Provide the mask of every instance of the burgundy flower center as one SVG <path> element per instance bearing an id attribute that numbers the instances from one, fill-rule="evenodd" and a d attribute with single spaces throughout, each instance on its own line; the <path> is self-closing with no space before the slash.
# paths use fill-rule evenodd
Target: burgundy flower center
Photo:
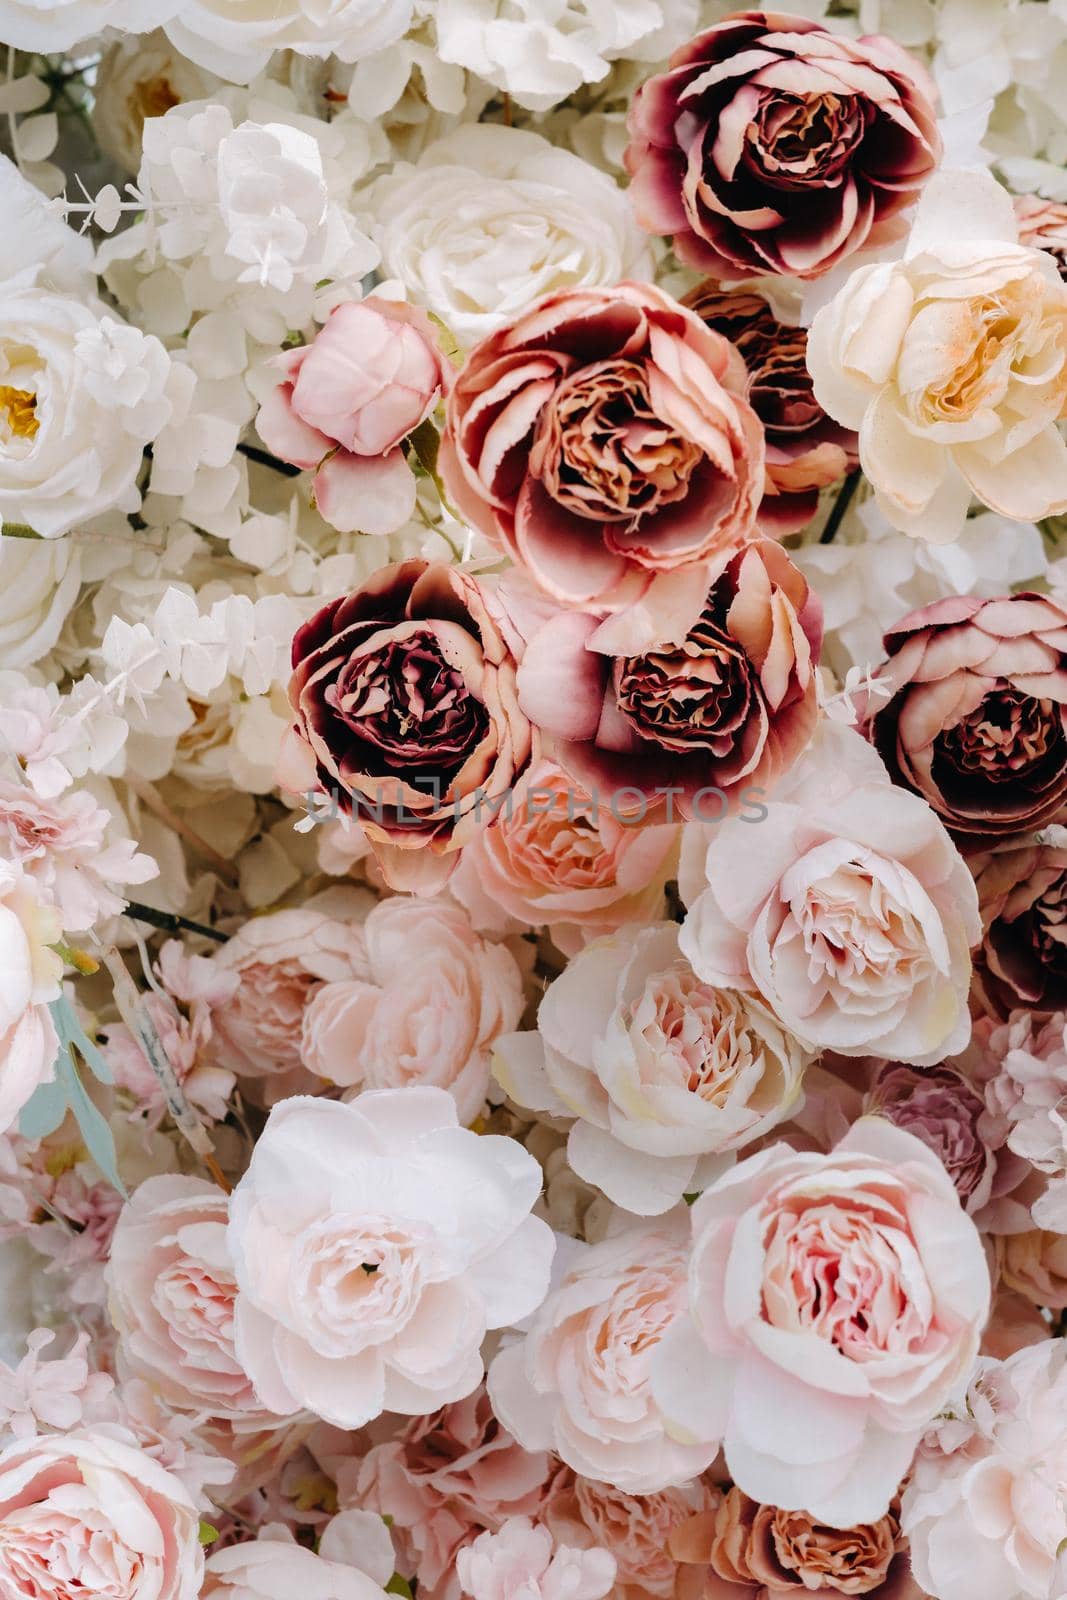
<path id="1" fill-rule="evenodd" d="M 770 186 L 791 189 L 810 183 L 816 174 L 823 186 L 837 180 L 863 136 L 866 118 L 856 97 L 827 93 L 793 96 L 776 92 L 765 96 L 758 112 L 745 131 L 745 164 Z"/>
<path id="2" fill-rule="evenodd" d="M 536 462 L 545 488 L 560 504 L 581 517 L 604 521 L 625 520 L 685 496 L 690 479 L 703 457 L 698 446 L 656 415 L 651 402 L 646 373 L 640 365 L 626 360 L 599 362 L 582 369 L 563 382 L 543 410 L 538 425 L 531 466 Z"/>
<path id="3" fill-rule="evenodd" d="M 446 660 L 437 637 L 426 629 L 352 655 L 323 697 L 351 731 L 377 750 L 386 763 L 411 768 L 425 759 L 440 771 L 455 767 L 483 736 L 489 722 L 485 707 L 469 693 L 461 673 Z"/>
<path id="4" fill-rule="evenodd" d="M 742 290 L 732 291 L 710 290 L 693 291 L 685 300 L 711 329 L 730 339 L 741 353 L 750 375 L 748 399 L 771 437 L 803 435 L 826 418 L 815 399 L 806 359 L 807 331 L 779 323 L 762 296 Z"/>
<path id="5" fill-rule="evenodd" d="M 1035 902 L 1031 911 L 1034 948 L 1044 964 L 1060 971 L 1067 969 L 1067 872 L 1054 880 Z"/>
<path id="6" fill-rule="evenodd" d="M 991 782 L 1016 782 L 1021 772 L 1035 765 L 1065 742 L 1059 708 L 1052 701 L 1035 699 L 1005 684 L 938 739 L 938 756 L 964 773 L 973 774 Z"/>
<path id="7" fill-rule="evenodd" d="M 703 747 L 720 757 L 729 754 L 751 713 L 757 692 L 753 670 L 744 652 L 722 627 L 705 614 L 681 644 L 635 657 L 623 658 L 616 667 L 616 697 L 619 708 L 638 735 L 666 748 L 685 751 Z"/>

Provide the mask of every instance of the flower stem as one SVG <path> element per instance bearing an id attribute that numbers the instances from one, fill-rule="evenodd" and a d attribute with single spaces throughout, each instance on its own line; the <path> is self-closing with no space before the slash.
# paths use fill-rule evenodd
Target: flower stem
<path id="1" fill-rule="evenodd" d="M 177 933 L 184 930 L 198 934 L 218 943 L 226 943 L 230 936 L 217 929 L 196 922 L 179 915 L 161 911 L 135 901 L 128 901 L 124 915 L 171 933 Z"/>
<path id="2" fill-rule="evenodd" d="M 846 477 L 837 495 L 820 538 L 819 543 L 826 544 L 832 542 L 850 505 L 862 478 L 862 472 L 857 468 Z"/>

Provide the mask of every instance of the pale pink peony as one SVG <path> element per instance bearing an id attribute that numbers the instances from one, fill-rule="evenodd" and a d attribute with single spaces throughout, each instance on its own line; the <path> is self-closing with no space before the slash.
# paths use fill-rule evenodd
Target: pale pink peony
<path id="1" fill-rule="evenodd" d="M 498 813 L 495 822 L 467 843 L 448 889 L 467 908 L 477 929 L 499 934 L 545 925 L 558 948 L 572 955 L 591 937 L 614 931 L 626 923 L 647 920 L 663 912 L 665 883 L 674 872 L 680 828 L 668 823 L 640 828 L 626 825 L 615 816 L 610 806 L 588 794 L 553 761 L 544 759 L 532 768 L 527 782 Z"/>
<path id="2" fill-rule="evenodd" d="M 612 1590 L 616 1571 L 615 1558 L 603 1548 L 577 1548 L 555 1544 L 548 1528 L 534 1525 L 528 1518 L 515 1517 L 506 1522 L 498 1533 L 483 1533 L 457 1556 L 457 1569 L 464 1593 L 476 1600 L 601 1600 Z"/>
<path id="3" fill-rule="evenodd" d="M 4 975 L 0 991 L 0 1133 L 10 1128 L 39 1085 L 51 1081 L 59 1041 L 46 1005 L 60 996 L 63 963 L 50 946 L 61 937 L 61 925 L 55 908 L 42 902 L 37 886 L 20 863 L 0 858 L 0 970 Z"/>
<path id="4" fill-rule="evenodd" d="M 547 1452 L 526 1452 L 497 1420 L 483 1384 L 465 1399 L 450 1404 L 435 1413 L 411 1420 L 396 1438 L 371 1448 L 360 1465 L 354 1482 L 338 1480 L 342 1504 L 355 1503 L 391 1517 L 398 1572 L 417 1583 L 422 1600 L 458 1600 L 459 1586 L 455 1571 L 456 1552 L 486 1529 L 497 1530 L 508 1516 L 539 1514 L 554 1461 Z"/>
<path id="5" fill-rule="evenodd" d="M 548 987 L 539 1008 L 537 1032 L 509 1034 L 498 1040 L 494 1073 L 517 1104 L 575 1120 L 568 1136 L 568 1158 L 572 1169 L 625 1209 L 643 1216 L 665 1212 L 688 1192 L 703 1188 L 724 1166 L 723 1156 L 757 1139 L 787 1117 L 799 1099 L 808 1053 L 780 1024 L 757 996 L 711 987 L 697 978 L 678 946 L 677 924 L 662 923 L 621 932 L 587 946 Z"/>
<path id="6" fill-rule="evenodd" d="M 124 1205 L 112 1237 L 107 1274 L 110 1311 L 118 1333 L 121 1368 L 145 1379 L 173 1407 L 201 1412 L 206 1418 L 231 1420 L 261 1426 L 278 1420 L 258 1403 L 251 1383 L 238 1362 L 234 1346 L 235 1281 L 226 1243 L 228 1200 L 219 1188 L 198 1178 L 174 1174 L 147 1178 Z"/>
<path id="7" fill-rule="evenodd" d="M 964 1402 L 953 1407 L 948 1419 L 934 1425 L 922 1444 L 903 1502 L 903 1526 L 910 1540 L 912 1565 L 920 1585 L 938 1600 L 1058 1600 L 1067 1585 L 1067 1561 L 1064 1557 L 1064 1509 L 1067 1499 L 1067 1351 L 1060 1339 L 1024 1348 L 1003 1362 L 981 1360 Z"/>
<path id="8" fill-rule="evenodd" d="M 254 1097 L 269 1103 L 312 1083 L 303 1060 L 304 1016 L 307 1006 L 323 984 L 362 976 L 366 970 L 362 927 L 309 906 L 267 914 L 248 921 L 212 959 L 218 969 L 239 979 L 232 992 L 210 1003 L 214 1060 L 245 1080 Z"/>
<path id="9" fill-rule="evenodd" d="M 316 1553 L 298 1544 L 287 1527 L 271 1523 L 261 1529 L 258 1537 L 217 1551 L 207 1559 L 201 1600 L 381 1600 L 392 1570 L 383 1570 L 381 1554 L 389 1546 L 388 1533 L 378 1518 L 379 1539 L 375 1539 L 363 1522 L 363 1513 L 353 1511 L 337 1515 L 324 1531 Z"/>
<path id="10" fill-rule="evenodd" d="M 822 734 L 766 804 L 767 816 L 755 825 L 730 817 L 712 831 L 690 825 L 688 860 L 683 846 L 682 895 L 689 907 L 680 944 L 697 974 L 709 984 L 755 990 L 783 1024 L 809 1045 L 849 1055 L 873 1054 L 915 1064 L 932 1064 L 963 1049 L 971 1033 L 967 1002 L 971 972 L 970 949 L 981 933 L 973 878 L 942 825 L 924 801 L 891 785 L 878 758 L 853 729 L 824 722 Z"/>
<path id="11" fill-rule="evenodd" d="M 1067 1021 L 1067 1013 L 1059 1011 L 1044 1020 L 1026 1012 L 1014 1012 L 1006 1023 L 990 1030 L 985 1050 L 999 1063 L 999 1070 L 985 1088 L 991 1109 L 1007 1121 L 1007 1145 L 1017 1155 L 1048 1178 L 1047 1190 L 1033 1203 L 1033 1219 L 1042 1227 L 1067 1233 Z"/>
<path id="12" fill-rule="evenodd" d="M 199 1514 L 185 1487 L 121 1430 L 97 1428 L 14 1443 L 0 1454 L 0 1591 L 7 1600 L 83 1600 L 87 1595 L 109 1600 L 197 1600 L 205 1562 L 199 1541 Z"/>
<path id="13" fill-rule="evenodd" d="M 692 1207 L 693 1247 L 689 1270 L 689 1313 L 667 1332 L 652 1363 L 652 1388 L 668 1428 L 680 1440 L 723 1440 L 727 1469 L 739 1487 L 754 1500 L 808 1513 L 835 1528 L 875 1521 L 886 1513 L 924 1429 L 970 1371 L 989 1307 L 989 1276 L 981 1241 L 941 1163 L 918 1140 L 878 1118 L 862 1118 L 829 1155 L 798 1153 L 781 1144 L 748 1158 L 716 1182 Z"/>
<path id="14" fill-rule="evenodd" d="M 430 319 L 421 308 L 375 296 L 337 306 L 312 342 L 273 358 L 286 376 L 263 403 L 256 426 L 267 447 L 284 460 L 315 472 L 314 495 L 324 519 L 340 531 L 385 535 L 403 526 L 415 508 L 415 478 L 401 448 L 402 441 L 425 419 L 450 384 L 450 368 L 438 348 Z"/>
<path id="15" fill-rule="evenodd" d="M 687 1217 L 683 1206 L 652 1224 L 631 1227 L 593 1246 L 580 1246 L 562 1280 L 541 1306 L 523 1339 L 503 1349 L 490 1366 L 489 1389 L 495 1410 L 520 1443 L 533 1450 L 552 1449 L 576 1471 L 634 1494 L 652 1493 L 687 1481 L 710 1464 L 719 1444 L 669 1432 L 652 1394 L 651 1373 L 655 1354 L 672 1324 L 686 1312 Z"/>
<path id="16" fill-rule="evenodd" d="M 514 1139 L 480 1136 L 458 1126 L 454 1099 L 438 1088 L 367 1091 L 350 1104 L 297 1096 L 275 1107 L 230 1202 L 229 1245 L 238 1286 L 235 1329 L 236 1352 L 262 1403 L 281 1414 L 304 1407 L 340 1427 L 359 1427 L 385 1410 L 418 1415 L 473 1392 L 483 1375 L 480 1347 L 487 1329 L 505 1327 L 529 1315 L 544 1298 L 555 1241 L 547 1225 L 529 1214 L 541 1188 L 541 1168 Z"/>
<path id="17" fill-rule="evenodd" d="M 695 1518 L 711 1511 L 718 1496 L 702 1478 L 652 1494 L 633 1496 L 611 1486 L 564 1470 L 557 1475 L 541 1518 L 559 1543 L 581 1548 L 602 1547 L 611 1551 L 617 1562 L 615 1600 L 697 1600 L 700 1590 L 694 1586 L 692 1569 L 676 1560 L 671 1549 L 672 1535 Z"/>
<path id="18" fill-rule="evenodd" d="M 321 986 L 304 1012 L 301 1057 L 318 1076 L 345 1087 L 381 1089 L 428 1082 L 448 1091 L 455 1099 L 460 1120 L 468 1124 L 480 1112 L 489 1085 L 489 1053 L 498 1035 L 517 1026 L 524 1007 L 522 977 L 514 958 L 504 945 L 489 943 L 473 931 L 468 914 L 458 906 L 398 896 L 377 904 L 363 924 L 364 958 L 361 976 Z"/>

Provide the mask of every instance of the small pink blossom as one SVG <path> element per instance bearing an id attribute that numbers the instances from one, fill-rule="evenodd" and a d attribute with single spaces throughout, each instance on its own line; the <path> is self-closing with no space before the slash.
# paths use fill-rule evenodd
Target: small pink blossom
<path id="1" fill-rule="evenodd" d="M 90 1336 L 84 1332 L 78 1335 L 67 1356 L 41 1360 L 41 1353 L 55 1341 L 53 1330 L 38 1328 L 27 1339 L 27 1353 L 14 1370 L 0 1363 L 0 1426 L 9 1429 L 17 1440 L 33 1438 L 41 1428 L 63 1430 L 81 1425 L 85 1415 L 94 1411 L 113 1388 L 113 1380 L 107 1374 L 90 1371 L 86 1356 Z"/>
<path id="2" fill-rule="evenodd" d="M 507 1521 L 498 1533 L 484 1533 L 457 1556 L 457 1569 L 464 1592 L 475 1600 L 601 1600 L 613 1588 L 617 1562 L 610 1552 L 601 1548 L 578 1549 L 564 1545 L 555 1546 L 550 1531 L 518 1516 Z"/>

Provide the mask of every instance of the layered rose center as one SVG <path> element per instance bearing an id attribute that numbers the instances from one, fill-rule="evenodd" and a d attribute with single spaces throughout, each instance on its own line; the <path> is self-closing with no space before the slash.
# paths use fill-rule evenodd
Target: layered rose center
<path id="1" fill-rule="evenodd" d="M 0 1523 L 0 1587 L 7 1600 L 77 1600 L 81 1595 L 99 1600 L 139 1600 L 139 1596 L 158 1592 L 151 1569 L 160 1563 L 143 1557 L 119 1538 L 100 1510 L 93 1506 L 91 1494 L 76 1483 L 60 1484 L 41 1502 L 12 1511 Z"/>
<path id="2" fill-rule="evenodd" d="M 648 1049 L 648 1067 L 655 1067 L 655 1082 L 672 1081 L 704 1100 L 720 1105 L 727 1103 L 739 1077 L 763 1054 L 749 1029 L 742 1003 L 731 994 L 703 983 L 687 968 L 658 975 L 649 980 L 631 1012 L 632 1021 Z"/>
<path id="3" fill-rule="evenodd" d="M 561 506 L 582 517 L 600 521 L 628 520 L 682 498 L 704 455 L 698 446 L 657 415 L 650 396 L 648 375 L 642 366 L 625 360 L 606 360 L 586 366 L 560 384 L 540 415 L 531 456 L 531 470 L 538 471 L 545 488 Z"/>
<path id="4" fill-rule="evenodd" d="M 378 751 L 383 766 L 398 763 L 406 767 L 432 764 L 435 770 L 448 771 L 459 765 L 470 748 L 484 736 L 489 720 L 485 707 L 469 693 L 462 673 L 447 659 L 438 636 L 428 628 L 399 637 L 371 640 L 364 649 L 353 652 L 323 696 L 326 702 L 367 746 Z"/>
<path id="5" fill-rule="evenodd" d="M 808 884 L 793 900 L 775 950 L 779 957 L 798 944 L 802 947 L 807 980 L 815 989 L 842 991 L 870 1003 L 872 978 L 880 990 L 900 994 L 910 989 L 927 963 L 928 953 L 922 927 L 910 909 L 898 901 L 885 883 L 860 861 L 844 861 L 833 872 Z"/>
<path id="6" fill-rule="evenodd" d="M 987 1166 L 987 1152 L 978 1132 L 985 1109 L 983 1100 L 959 1074 L 944 1069 L 895 1066 L 883 1070 L 873 1094 L 877 1112 L 923 1141 L 940 1158 L 963 1200 L 976 1191 Z"/>
<path id="7" fill-rule="evenodd" d="M 430 1228 L 362 1214 L 337 1213 L 309 1227 L 299 1236 L 290 1265 L 291 1300 L 310 1344 L 323 1355 L 351 1355 L 392 1338 L 407 1324 L 417 1307 L 426 1283 L 426 1253 L 433 1239 Z"/>
<path id="8" fill-rule="evenodd" d="M 509 855 L 535 883 L 549 889 L 571 888 L 588 889 L 604 887 L 615 880 L 616 860 L 613 854 L 605 850 L 603 840 L 590 818 L 579 811 L 580 804 L 592 805 L 584 796 L 576 796 L 572 804 L 572 815 L 568 818 L 565 793 L 561 790 L 551 813 L 535 815 L 508 832 L 506 842 Z"/>
<path id="9" fill-rule="evenodd" d="M 809 186 L 816 176 L 822 185 L 840 182 L 842 172 L 866 131 L 863 110 L 856 98 L 827 92 L 795 96 L 776 91 L 765 94 L 756 116 L 746 126 L 744 140 L 744 162 L 768 187 L 790 189 Z"/>
<path id="10" fill-rule="evenodd" d="M 754 671 L 743 649 L 708 615 L 704 615 L 681 644 L 636 657 L 623 658 L 615 668 L 616 697 L 619 710 L 639 735 L 668 749 L 686 751 L 703 747 L 721 759 L 730 753 L 751 716 L 759 692 Z"/>
<path id="11" fill-rule="evenodd" d="M 928 1330 L 932 1315 L 932 1293 L 904 1216 L 887 1203 L 878 1211 L 873 1204 L 839 1202 L 818 1196 L 798 1196 L 774 1207 L 764 1226 L 763 1311 L 769 1324 L 792 1331 L 814 1333 L 853 1360 L 863 1361 L 906 1353 Z"/>
<path id="12" fill-rule="evenodd" d="M 773 1515 L 771 1533 L 778 1562 L 786 1571 L 798 1573 L 807 1588 L 824 1587 L 833 1592 L 850 1595 L 866 1594 L 882 1585 L 895 1552 L 895 1523 L 889 1516 L 876 1523 L 843 1530 L 827 1527 L 815 1522 L 805 1512 L 793 1512 L 775 1508 Z"/>
<path id="13" fill-rule="evenodd" d="M 233 1359 L 235 1284 L 231 1281 L 221 1283 L 201 1266 L 185 1257 L 163 1270 L 158 1276 L 153 1292 L 153 1303 L 170 1331 L 196 1364 L 217 1368 L 220 1361 L 227 1372 L 239 1371 Z"/>
<path id="14" fill-rule="evenodd" d="M 1004 683 L 976 708 L 938 738 L 933 775 L 938 776 L 940 763 L 992 783 L 1016 782 L 1027 770 L 1042 761 L 1054 750 L 1062 757 L 1065 741 L 1061 710 L 1054 702 L 1027 695 Z"/>
<path id="15" fill-rule="evenodd" d="M 1031 912 L 1034 948 L 1044 964 L 1059 971 L 1067 967 L 1067 873 L 1054 880 L 1035 902 Z"/>

